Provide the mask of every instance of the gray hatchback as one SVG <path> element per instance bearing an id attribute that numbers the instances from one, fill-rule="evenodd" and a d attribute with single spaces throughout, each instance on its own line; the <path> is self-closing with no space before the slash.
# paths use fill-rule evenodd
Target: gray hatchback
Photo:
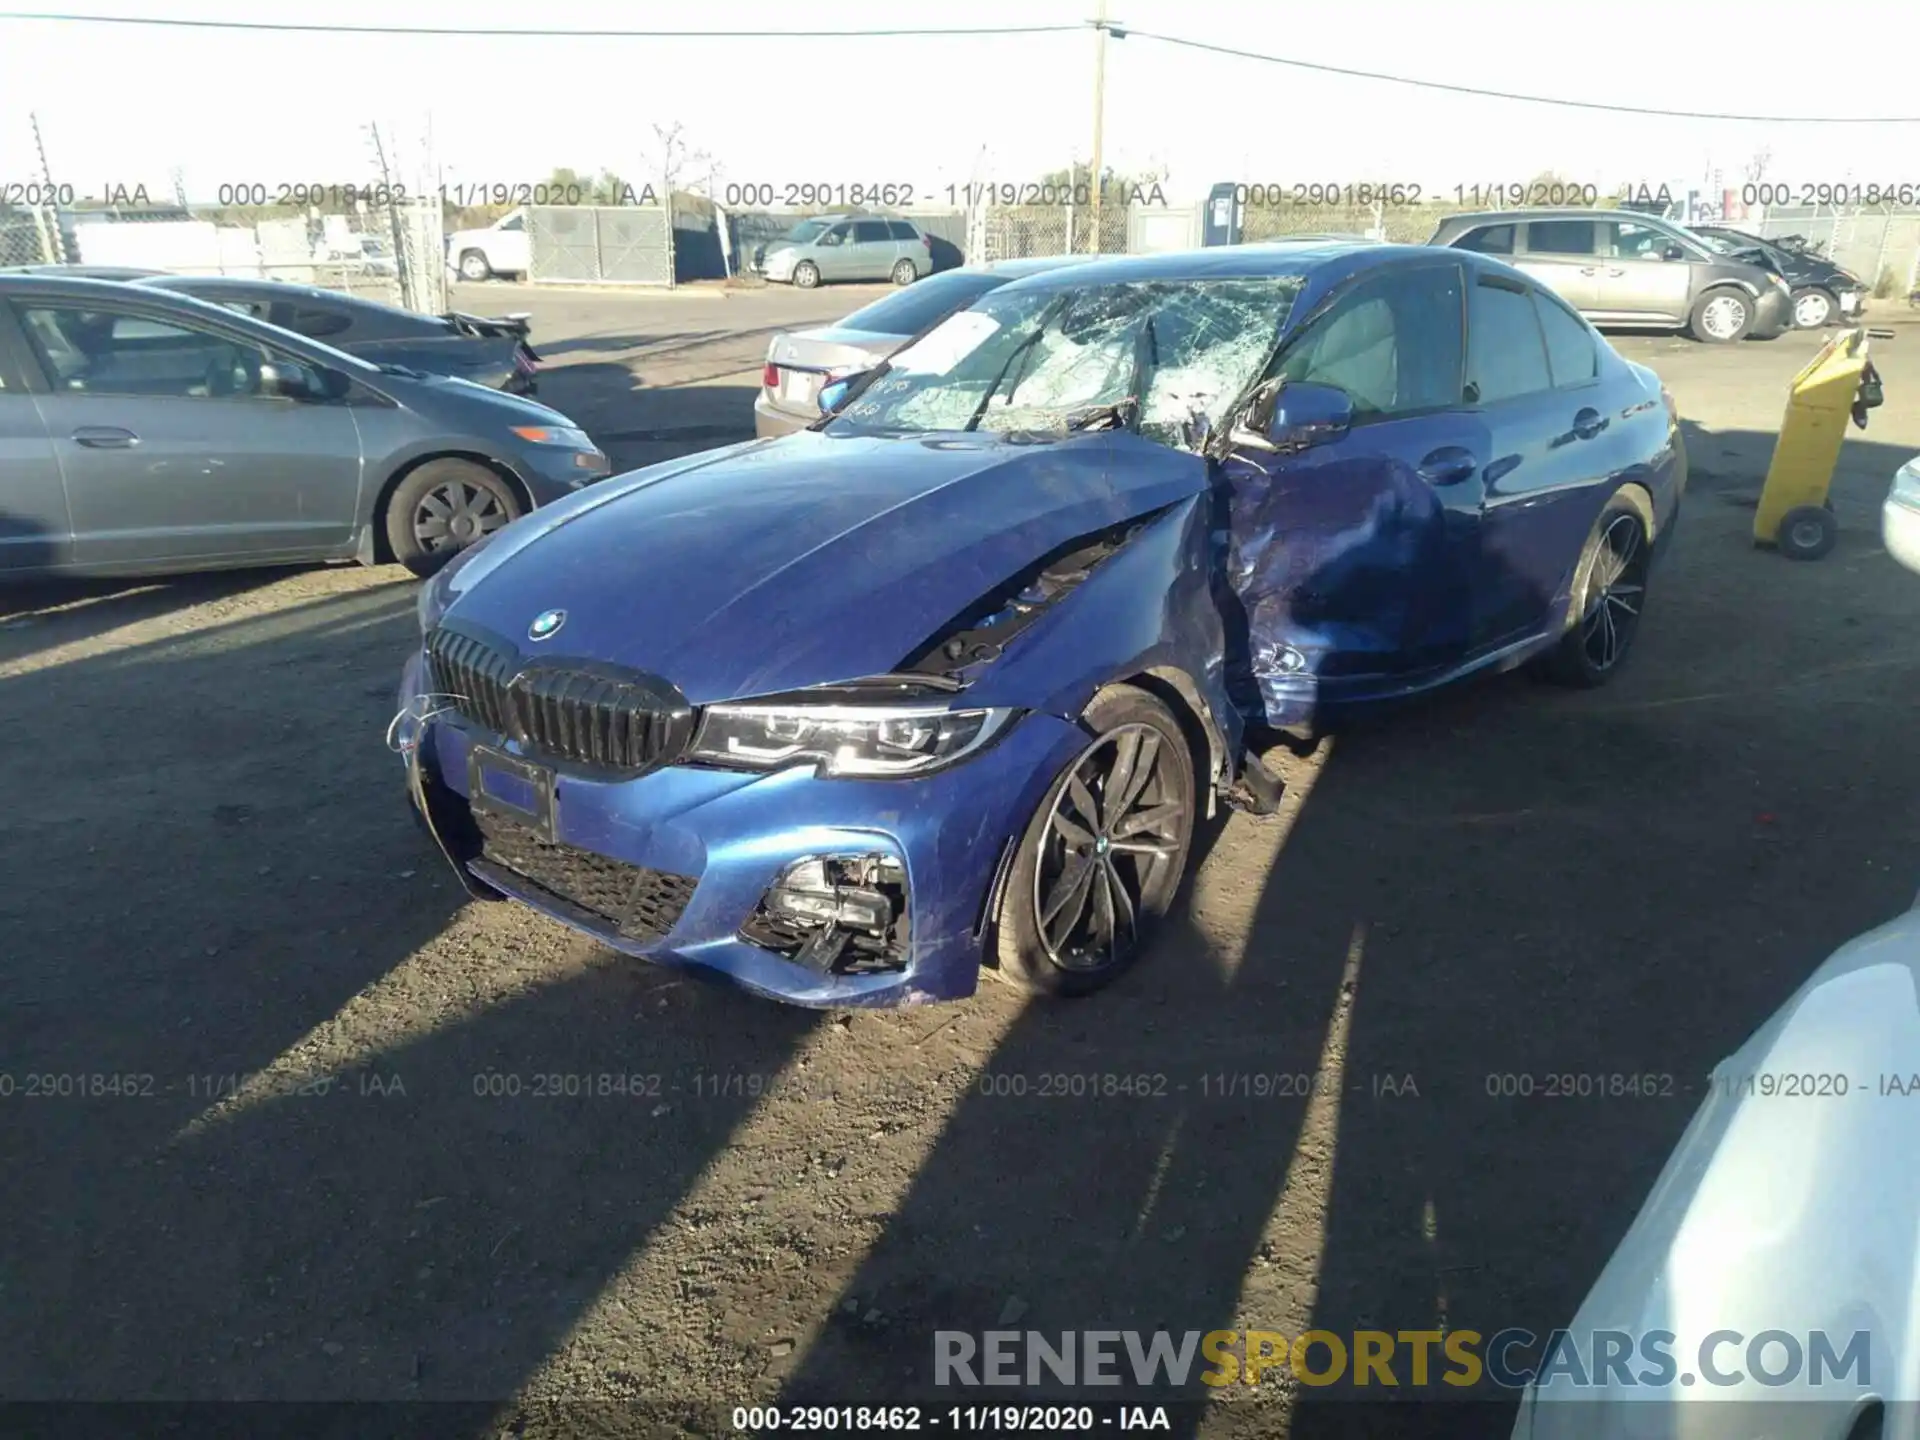
<path id="1" fill-rule="evenodd" d="M 888 281 L 907 286 L 932 271 L 932 240 L 909 221 L 875 216 L 828 215 L 802 220 L 757 256 L 755 267 L 766 279 L 809 289 L 825 281 Z"/>
<path id="2" fill-rule="evenodd" d="M 183 295 L 112 282 L 35 276 L 0 276 L 0 580 L 48 573 L 147 574 L 325 560 L 400 561 L 421 575 L 519 516 L 609 474 L 609 462 L 582 430 L 557 410 L 469 382 L 361 360 L 311 340 Z"/>
<path id="3" fill-rule="evenodd" d="M 1497 256 L 1550 287 L 1595 325 L 1620 328 L 1681 329 L 1709 344 L 1773 338 L 1792 326 L 1790 287 L 1781 275 L 1762 266 L 1730 259 L 1676 223 L 1635 211 L 1526 209 L 1454 215 L 1443 220 L 1429 243 Z"/>

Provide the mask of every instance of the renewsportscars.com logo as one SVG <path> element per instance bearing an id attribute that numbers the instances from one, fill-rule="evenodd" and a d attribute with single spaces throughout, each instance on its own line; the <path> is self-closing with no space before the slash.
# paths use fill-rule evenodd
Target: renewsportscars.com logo
<path id="1" fill-rule="evenodd" d="M 1552 1331 L 1543 1344 L 1533 1332 L 1513 1327 L 1485 1338 L 1475 1330 L 1307 1331 L 1291 1338 L 1281 1331 L 1023 1331 L 938 1331 L 935 1335 L 935 1384 L 942 1386 L 1185 1386 L 1194 1382 L 1213 1388 L 1259 1384 L 1269 1375 L 1287 1375 L 1302 1385 L 1468 1390 L 1486 1383 L 1516 1391 L 1533 1382 L 1571 1388 L 1833 1385 L 1870 1386 L 1871 1334 L 1855 1331 L 1841 1343 L 1826 1333 L 1714 1331 L 1687 1347 L 1672 1331 Z"/>

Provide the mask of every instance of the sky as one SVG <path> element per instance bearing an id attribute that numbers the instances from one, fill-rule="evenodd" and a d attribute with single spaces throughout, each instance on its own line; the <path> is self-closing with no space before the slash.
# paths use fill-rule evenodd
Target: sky
<path id="1" fill-rule="evenodd" d="M 676 126 L 716 186 L 911 185 L 916 204 L 942 204 L 970 183 L 1022 183 L 1091 155 L 1095 0 L 977 0 L 945 8 L 856 0 L 808 8 L 783 0 L 722 0 L 708 5 L 504 0 L 334 0 L 317 7 L 224 0 L 8 6 L 0 0 L 0 190 L 39 179 L 29 115 L 37 115 L 53 178 L 85 196 L 115 184 L 169 198 L 176 168 L 192 202 L 215 202 L 223 185 L 335 184 L 376 178 L 368 125 L 378 123 L 409 184 L 432 174 L 453 187 L 541 182 L 557 167 L 657 177 L 662 159 L 655 128 Z M 1665 119 L 1456 95 L 1182 49 L 1137 35 L 1107 43 L 1103 154 L 1118 172 L 1164 169 L 1169 202 L 1200 198 L 1214 182 L 1421 185 L 1425 196 L 1456 200 L 1455 188 L 1522 183 L 1545 171 L 1599 186 L 1700 183 L 1715 166 L 1732 187 L 1763 154 L 1770 183 L 1920 185 L 1920 121 L 1847 125 Z M 1266 6 L 1247 0 L 1109 0 L 1110 19 L 1130 28 L 1302 60 L 1463 85 L 1631 106 L 1750 114 L 1920 117 L 1920 90 L 1843 80 L 1835 63 L 1802 81 L 1795 56 L 1807 33 L 1789 15 L 1718 0 L 1612 0 L 1604 7 L 1372 0 Z M 502 28 L 791 29 L 811 15 L 834 28 L 1059 24 L 1071 33 L 991 37 L 642 39 L 248 33 L 3 18 L 11 9 L 180 19 Z M 1911 0 L 1853 0 L 1845 7 L 1848 62 L 1920 51 L 1920 5 Z"/>

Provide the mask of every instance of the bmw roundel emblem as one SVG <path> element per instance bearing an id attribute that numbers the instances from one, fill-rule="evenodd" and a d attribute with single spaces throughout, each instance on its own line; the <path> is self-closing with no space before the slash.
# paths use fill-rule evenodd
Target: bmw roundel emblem
<path id="1" fill-rule="evenodd" d="M 542 613 L 535 618 L 529 627 L 528 636 L 530 640 L 539 641 L 549 639 L 561 629 L 567 619 L 567 612 L 562 609 L 552 609 Z"/>

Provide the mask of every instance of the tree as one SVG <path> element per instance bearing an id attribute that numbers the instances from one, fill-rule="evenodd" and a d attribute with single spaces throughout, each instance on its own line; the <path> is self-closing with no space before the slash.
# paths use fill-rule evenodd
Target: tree
<path id="1" fill-rule="evenodd" d="M 700 188 L 703 192 L 710 189 L 720 169 L 708 152 L 694 147 L 686 137 L 682 123 L 677 121 L 670 126 L 652 125 L 656 142 L 647 148 L 646 158 L 649 181 L 664 194 L 678 190 Z"/>

